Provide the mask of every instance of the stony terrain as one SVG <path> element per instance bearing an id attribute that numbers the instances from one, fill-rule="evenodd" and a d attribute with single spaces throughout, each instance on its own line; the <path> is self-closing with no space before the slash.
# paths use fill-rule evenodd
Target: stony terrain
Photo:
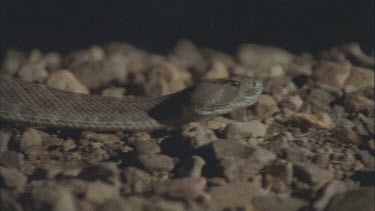
<path id="1" fill-rule="evenodd" d="M 104 133 L 44 128 L 32 128 L 1 123 L 0 128 L 0 210 L 53 210 L 57 211 L 76 210 L 166 210 L 170 211 L 191 210 L 245 210 L 249 211 L 296 210 L 374 210 L 374 157 L 375 153 L 374 130 L 374 58 L 364 53 L 357 44 L 351 43 L 325 50 L 315 55 L 307 53 L 296 55 L 278 48 L 248 44 L 240 45 L 235 56 L 210 49 L 200 49 L 188 40 L 182 40 L 166 55 L 153 54 L 124 43 L 113 43 L 101 46 L 96 45 L 64 55 L 52 52 L 43 53 L 38 50 L 27 52 L 9 50 L 2 63 L 0 73 L 74 92 L 116 97 L 148 95 L 155 96 L 170 94 L 186 87 L 201 79 L 226 77 L 235 74 L 243 74 L 264 80 L 265 91 L 256 105 L 222 116 L 200 122 L 190 123 L 179 128 L 149 132 L 123 133 Z"/>

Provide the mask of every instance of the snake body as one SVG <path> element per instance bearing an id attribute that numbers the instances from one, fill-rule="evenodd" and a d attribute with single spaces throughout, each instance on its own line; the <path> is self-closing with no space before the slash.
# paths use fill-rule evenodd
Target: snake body
<path id="1" fill-rule="evenodd" d="M 148 97 L 120 98 L 115 98 L 92 95 L 79 94 L 57 89 L 42 85 L 12 78 L 4 75 L 0 75 L 0 121 L 34 126 L 112 131 L 122 130 L 127 131 L 144 131 L 153 130 L 185 123 L 216 115 L 224 114 L 241 107 L 246 107 L 256 102 L 262 90 L 262 83 L 245 76 L 235 76 L 227 78 L 202 81 L 186 89 L 170 95 L 152 98 Z"/>

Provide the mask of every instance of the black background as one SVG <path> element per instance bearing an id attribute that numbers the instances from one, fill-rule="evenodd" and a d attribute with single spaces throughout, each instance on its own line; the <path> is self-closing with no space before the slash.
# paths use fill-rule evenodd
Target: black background
<path id="1" fill-rule="evenodd" d="M 142 1 L 31 1 L 14 1 L 9 0 L 1 2 L 1 56 L 9 48 L 24 50 L 38 48 L 44 51 L 57 51 L 63 53 L 74 49 L 86 47 L 92 44 L 114 41 L 125 41 L 154 52 L 164 53 L 172 48 L 177 40 L 181 38 L 189 38 L 200 47 L 209 47 L 232 53 L 240 43 L 247 42 L 279 46 L 295 52 L 308 51 L 312 52 L 338 44 L 351 41 L 357 41 L 367 50 L 373 49 L 374 41 L 374 0 L 368 0 L 351 1 L 345 0 L 326 1 L 303 0 L 235 1 L 182 1 L 178 0 Z"/>

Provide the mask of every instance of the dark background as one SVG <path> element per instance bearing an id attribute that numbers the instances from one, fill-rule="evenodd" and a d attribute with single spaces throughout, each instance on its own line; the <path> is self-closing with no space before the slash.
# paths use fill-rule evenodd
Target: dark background
<path id="1" fill-rule="evenodd" d="M 351 41 L 357 41 L 367 50 L 372 50 L 374 43 L 374 0 L 368 0 L 323 0 L 319 1 L 307 0 L 226 1 L 181 1 L 177 0 L 149 1 L 39 1 L 19 1 L 3 0 L 1 4 L 1 21 L 0 52 L 3 56 L 6 49 L 13 48 L 23 50 L 38 48 L 44 51 L 57 51 L 63 53 L 74 49 L 86 47 L 92 44 L 114 41 L 125 41 L 154 52 L 164 53 L 172 48 L 176 41 L 181 38 L 189 38 L 200 47 L 210 47 L 232 53 L 240 43 L 247 42 L 279 46 L 295 52 L 308 51 L 312 52 L 335 45 Z"/>

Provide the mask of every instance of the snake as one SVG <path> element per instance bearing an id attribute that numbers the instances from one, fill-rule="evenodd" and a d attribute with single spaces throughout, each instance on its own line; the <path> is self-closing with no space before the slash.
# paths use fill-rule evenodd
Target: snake
<path id="1" fill-rule="evenodd" d="M 172 94 L 158 97 L 148 97 L 144 96 L 119 98 L 77 93 L 54 88 L 37 83 L 29 82 L 6 75 L 0 74 L 0 122 L 41 127 L 64 128 L 100 131 L 150 131 L 184 124 L 232 112 L 237 109 L 250 106 L 257 102 L 263 90 L 262 81 L 243 75 L 234 75 L 226 78 L 202 80 L 187 88 Z"/>

